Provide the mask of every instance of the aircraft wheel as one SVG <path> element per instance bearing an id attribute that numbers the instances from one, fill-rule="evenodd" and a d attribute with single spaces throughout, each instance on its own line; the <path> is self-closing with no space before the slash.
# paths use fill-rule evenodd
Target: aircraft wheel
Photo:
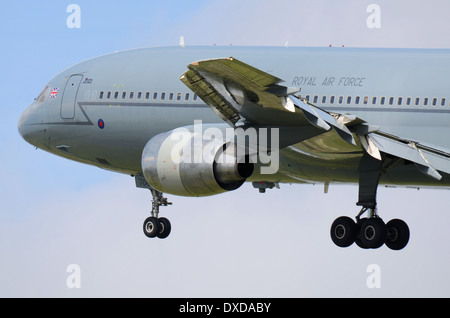
<path id="1" fill-rule="evenodd" d="M 336 219 L 333 223 L 330 230 L 331 239 L 337 246 L 342 247 L 347 247 L 351 245 L 355 241 L 357 230 L 355 222 L 351 218 L 343 216 Z"/>
<path id="2" fill-rule="evenodd" d="M 150 238 L 154 238 L 155 237 L 159 234 L 160 230 L 160 223 L 156 217 L 149 217 L 144 221 L 143 226 L 143 230 L 145 235 Z"/>
<path id="3" fill-rule="evenodd" d="M 171 225 L 170 221 L 166 218 L 163 217 L 158 219 L 160 227 L 160 230 L 158 234 L 157 235 L 158 238 L 163 239 L 169 236 L 169 235 L 171 231 Z"/>
<path id="4" fill-rule="evenodd" d="M 368 249 L 368 247 L 364 245 L 364 244 L 361 240 L 361 235 L 360 237 L 361 230 L 361 226 L 364 221 L 368 219 L 366 218 L 362 218 L 356 223 L 357 227 L 357 234 L 355 240 L 356 245 L 364 249 Z"/>
<path id="5" fill-rule="evenodd" d="M 404 248 L 407 244 L 409 240 L 410 233 L 408 225 L 402 220 L 398 219 L 393 219 L 386 224 L 387 232 L 387 238 L 385 243 L 390 249 L 395 250 L 400 250 Z"/>
<path id="6" fill-rule="evenodd" d="M 362 222 L 360 232 L 360 241 L 363 247 L 370 248 L 378 248 L 382 246 L 385 242 L 387 238 L 387 228 L 384 222 L 379 218 L 368 218 Z"/>

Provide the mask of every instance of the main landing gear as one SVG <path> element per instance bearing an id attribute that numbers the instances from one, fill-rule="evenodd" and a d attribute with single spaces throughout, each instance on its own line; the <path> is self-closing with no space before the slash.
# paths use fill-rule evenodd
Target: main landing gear
<path id="1" fill-rule="evenodd" d="M 376 211 L 376 193 L 380 175 L 383 171 L 382 166 L 383 161 L 375 159 L 365 152 L 359 164 L 359 202 L 356 204 L 363 207 L 356 217 L 356 223 L 352 218 L 345 216 L 337 218 L 333 223 L 330 230 L 330 235 L 333 242 L 340 247 L 347 247 L 355 243 L 360 247 L 366 249 L 371 248 L 375 249 L 381 247 L 384 243 L 389 248 L 393 250 L 401 250 L 406 246 L 409 240 L 410 233 L 408 225 L 402 220 L 398 219 L 394 219 L 386 223 L 379 217 Z M 367 217 L 361 218 L 364 213 L 367 213 Z"/>
<path id="2" fill-rule="evenodd" d="M 349 217 L 343 216 L 336 219 L 333 223 L 331 227 L 330 233 L 332 241 L 339 247 L 347 247 L 355 243 L 360 247 L 366 249 L 371 248 L 375 249 L 381 247 L 384 243 L 389 248 L 393 250 L 402 250 L 408 243 L 410 234 L 408 225 L 402 220 L 398 219 L 394 219 L 385 224 L 383 220 L 372 210 L 368 210 L 364 206 L 356 218 L 356 222 Z M 361 218 L 359 217 L 367 211 L 369 215 L 369 218 Z"/>

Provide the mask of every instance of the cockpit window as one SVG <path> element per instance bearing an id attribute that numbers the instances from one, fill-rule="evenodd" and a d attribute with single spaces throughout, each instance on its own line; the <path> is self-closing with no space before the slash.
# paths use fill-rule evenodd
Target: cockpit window
<path id="1" fill-rule="evenodd" d="M 36 99 L 38 101 L 36 102 L 43 103 L 48 91 L 49 87 L 48 85 L 46 86 L 45 86 L 43 90 L 40 93 Z"/>

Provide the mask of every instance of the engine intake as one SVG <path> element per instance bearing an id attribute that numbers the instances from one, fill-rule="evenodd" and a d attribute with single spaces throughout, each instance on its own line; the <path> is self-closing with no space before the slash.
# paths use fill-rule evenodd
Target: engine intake
<path id="1" fill-rule="evenodd" d="M 209 138 L 188 130 L 176 130 L 159 134 L 150 139 L 143 150 L 142 161 L 142 167 L 145 179 L 152 187 L 161 192 L 184 196 L 206 196 L 218 194 L 239 188 L 253 172 L 254 168 L 253 163 L 246 162 L 245 157 L 238 160 L 236 147 L 234 143 L 221 139 Z"/>

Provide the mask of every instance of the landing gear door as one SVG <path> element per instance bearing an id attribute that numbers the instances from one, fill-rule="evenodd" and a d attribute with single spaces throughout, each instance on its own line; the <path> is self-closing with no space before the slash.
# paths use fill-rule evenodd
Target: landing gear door
<path id="1" fill-rule="evenodd" d="M 75 109 L 77 93 L 79 88 L 80 83 L 84 75 L 72 75 L 68 80 L 65 87 L 61 103 L 61 108 L 60 115 L 61 113 L 61 118 L 66 119 L 73 119 L 75 114 Z"/>

